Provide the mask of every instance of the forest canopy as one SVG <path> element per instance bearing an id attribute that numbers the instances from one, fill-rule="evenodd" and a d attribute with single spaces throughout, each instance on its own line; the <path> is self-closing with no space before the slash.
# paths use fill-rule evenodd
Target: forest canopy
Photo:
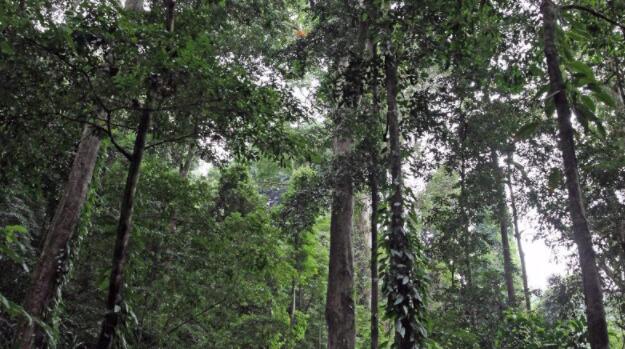
<path id="1" fill-rule="evenodd" d="M 621 0 L 86 0 L 0 0 L 0 348 L 217 348 L 440 349 L 625 348 L 625 2 Z M 533 240 L 548 245 L 567 268 L 539 289 L 530 283 Z"/>

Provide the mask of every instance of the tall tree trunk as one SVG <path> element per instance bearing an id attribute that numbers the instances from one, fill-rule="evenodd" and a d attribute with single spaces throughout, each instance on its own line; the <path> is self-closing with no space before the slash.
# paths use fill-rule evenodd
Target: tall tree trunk
<path id="1" fill-rule="evenodd" d="M 151 119 L 152 98 L 149 92 L 136 134 L 133 152 L 130 160 L 125 187 L 123 194 L 120 211 L 120 217 L 118 223 L 116 234 L 116 241 L 114 250 L 107 302 L 107 312 L 104 319 L 96 349 L 109 349 L 112 345 L 116 327 L 118 323 L 121 309 L 122 301 L 123 272 L 127 256 L 127 251 L 130 234 L 132 227 L 132 214 L 136 190 L 139 178 L 140 168 L 142 161 Z"/>
<path id="2" fill-rule="evenodd" d="M 74 159 L 62 197 L 55 211 L 54 217 L 48 230 L 41 254 L 33 273 L 31 286 L 25 298 L 24 305 L 26 311 L 33 317 L 42 319 L 45 311 L 52 299 L 64 268 L 60 264 L 65 263 L 68 244 L 74 233 L 84 205 L 96 163 L 101 142 L 100 132 L 90 125 L 85 125 L 80 143 Z M 32 348 L 36 331 L 34 323 L 25 322 L 21 326 L 17 336 L 18 347 L 22 349 Z"/>
<path id="3" fill-rule="evenodd" d="M 558 115 L 559 139 L 559 145 L 562 153 L 568 198 L 569 211 L 573 225 L 573 234 L 578 250 L 584 291 L 589 339 L 592 349 L 602 349 L 609 348 L 609 340 L 600 277 L 592 244 L 592 238 L 585 212 L 579 180 L 577 159 L 575 153 L 574 132 L 571 122 L 571 112 L 560 67 L 559 57 L 556 46 L 556 8 L 551 0 L 543 0 L 541 7 L 543 17 L 544 49 L 550 81 L 550 93 L 553 97 Z"/>
<path id="4" fill-rule="evenodd" d="M 353 296 L 354 288 L 353 254 L 352 249 L 353 185 L 350 171 L 344 166 L 351 147 L 351 140 L 343 138 L 338 134 L 334 142 L 334 152 L 337 157 L 336 162 L 338 167 L 332 196 L 329 267 L 326 308 L 326 319 L 328 326 L 328 349 L 353 349 L 355 345 L 355 305 Z"/>
<path id="5" fill-rule="evenodd" d="M 335 158 L 334 162 L 335 174 L 333 186 L 331 214 L 329 269 L 325 315 L 328 328 L 328 349 L 354 349 L 356 333 L 355 324 L 354 279 L 353 252 L 352 247 L 353 191 L 352 172 L 350 162 L 352 139 L 350 125 L 359 108 L 363 90 L 363 79 L 362 58 L 368 33 L 368 22 L 357 17 L 352 17 L 352 25 L 359 27 L 358 38 L 346 61 L 341 62 L 345 57 L 338 59 L 337 67 L 344 84 L 336 84 L 340 88 L 341 102 L 344 106 L 344 113 L 338 113 L 335 122 L 333 148 Z M 344 69 L 342 63 L 347 63 Z"/>
<path id="6" fill-rule="evenodd" d="M 385 58 L 385 75 L 387 102 L 387 118 L 389 137 L 389 163 L 391 178 L 389 205 L 391 211 L 388 246 L 389 254 L 389 272 L 391 277 L 386 281 L 390 283 L 387 302 L 393 306 L 397 315 L 395 338 L 395 343 L 399 349 L 415 349 L 421 339 L 421 335 L 414 326 L 416 314 L 422 306 L 421 295 L 415 295 L 417 285 L 413 271 L 415 260 L 409 256 L 413 253 L 404 222 L 404 207 L 401 144 L 401 137 L 399 125 L 399 112 L 397 103 L 398 87 L 398 70 L 395 53 L 390 36 L 388 37 Z M 400 315 L 403 307 L 409 308 L 410 315 L 406 316 Z M 388 34 L 392 32 L 389 27 Z"/>
<path id="7" fill-rule="evenodd" d="M 521 266 L 522 278 L 524 293 L 525 306 L 527 311 L 531 311 L 531 298 L 528 283 L 528 279 L 525 260 L 525 255 L 522 243 L 521 233 L 519 228 L 518 215 L 515 193 L 513 189 L 513 182 L 514 178 L 511 166 L 513 160 L 512 157 L 512 152 L 508 156 L 508 166 L 507 183 L 510 194 L 510 199 L 515 233 Z"/>
<path id="8" fill-rule="evenodd" d="M 378 315 L 379 293 L 378 258 L 378 229 L 377 225 L 378 221 L 378 213 L 380 198 L 379 194 L 378 173 L 378 167 L 377 154 L 372 151 L 372 162 L 369 181 L 371 197 L 371 215 L 370 220 L 371 228 L 371 259 L 370 263 L 371 281 L 371 303 L 370 307 L 371 317 L 371 349 L 378 349 L 379 337 L 379 322 Z"/>
<path id="9" fill-rule="evenodd" d="M 378 349 L 379 345 L 379 317 L 378 313 L 379 299 L 378 249 L 378 215 L 380 200 L 380 193 L 379 184 L 381 171 L 378 154 L 379 150 L 377 146 L 383 137 L 377 127 L 372 127 L 373 132 L 368 137 L 367 141 L 367 146 L 370 158 L 369 171 L 369 186 L 371 203 L 370 224 L 371 246 L 370 268 L 371 282 L 370 315 L 370 333 L 371 349 Z M 380 124 L 380 103 L 379 82 L 378 84 L 380 61 L 378 51 L 378 46 L 373 37 L 369 36 L 367 40 L 369 66 L 372 71 L 371 82 L 372 105 L 371 112 L 371 118 L 374 125 Z M 373 6 L 369 6 L 368 15 L 371 19 L 377 17 L 377 9 Z"/>
<path id="10" fill-rule="evenodd" d="M 460 145 L 460 187 L 459 204 L 461 223 L 461 234 L 460 241 L 462 248 L 463 255 L 459 261 L 464 264 L 464 271 L 460 268 L 458 273 L 463 275 L 466 281 L 461 280 L 459 291 L 460 299 L 464 300 L 462 303 L 472 328 L 477 328 L 477 317 L 474 308 L 474 303 L 471 297 L 473 286 L 473 273 L 471 259 L 470 241 L 472 240 L 471 232 L 469 228 L 470 224 L 470 220 L 467 213 L 468 207 L 466 188 L 466 142 L 468 125 L 466 121 L 465 114 L 461 112 L 460 117 L 460 127 L 459 131 Z"/>
<path id="11" fill-rule="evenodd" d="M 515 307 L 516 303 L 516 297 L 514 285 L 514 279 L 513 272 L 514 268 L 511 256 L 509 240 L 509 233 L 508 229 L 509 223 L 503 179 L 504 178 L 502 170 L 498 163 L 498 156 L 496 150 L 492 149 L 491 152 L 491 159 L 495 178 L 494 183 L 496 187 L 496 203 L 498 220 L 499 221 L 502 247 L 503 251 L 504 275 L 505 283 L 507 292 L 508 306 Z"/>

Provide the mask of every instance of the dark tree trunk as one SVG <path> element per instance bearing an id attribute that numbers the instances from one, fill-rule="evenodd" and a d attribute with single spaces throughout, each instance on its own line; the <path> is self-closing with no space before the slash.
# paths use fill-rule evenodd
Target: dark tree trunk
<path id="1" fill-rule="evenodd" d="M 123 272 L 127 256 L 127 251 L 129 239 L 132 227 L 132 214 L 136 190 L 139 178 L 140 168 L 142 161 L 151 119 L 151 97 L 148 93 L 148 98 L 137 129 L 133 152 L 130 160 L 125 187 L 123 194 L 120 211 L 120 217 L 118 222 L 112 267 L 109 283 L 109 291 L 107 301 L 107 311 L 102 326 L 96 349 L 109 349 L 112 345 L 116 327 L 119 321 L 120 312 L 122 304 L 122 300 Z"/>
<path id="2" fill-rule="evenodd" d="M 504 178 L 502 170 L 498 163 L 498 157 L 497 152 L 493 149 L 491 152 L 491 159 L 495 178 L 494 185 L 495 183 L 497 215 L 499 221 L 502 247 L 503 251 L 504 277 L 507 293 L 508 306 L 515 307 L 516 303 L 516 296 L 514 286 L 514 277 L 513 272 L 514 268 L 511 256 L 509 240 L 509 230 L 508 232 L 509 223 L 503 179 Z"/>
<path id="3" fill-rule="evenodd" d="M 81 212 L 87 197 L 88 190 L 96 163 L 101 142 L 100 134 L 93 126 L 85 125 L 83 132 L 62 197 L 55 211 L 54 217 L 48 230 L 41 254 L 33 273 L 31 286 L 25 298 L 24 305 L 26 311 L 35 318 L 42 319 L 47 308 L 54 296 L 63 268 L 61 264 L 65 263 L 68 244 L 73 235 L 80 217 Z M 35 329 L 34 323 L 23 323 L 17 335 L 18 347 L 22 349 L 33 348 Z"/>
<path id="4" fill-rule="evenodd" d="M 555 102 L 559 132 L 559 144 L 562 155 L 568 195 L 568 205 L 573 227 L 573 236 L 578 249 L 584 291 L 589 339 L 592 349 L 604 349 L 609 348 L 609 340 L 600 279 L 592 243 L 592 238 L 585 212 L 579 180 L 577 160 L 575 152 L 574 131 L 571 122 L 571 112 L 569 102 L 566 97 L 565 86 L 560 69 L 560 63 L 556 45 L 556 8 L 551 0 L 543 0 L 541 7 L 544 24 L 544 49 L 550 81 L 550 93 Z"/>
<path id="5" fill-rule="evenodd" d="M 510 195 L 510 199 L 515 233 L 521 266 L 522 278 L 523 284 L 525 305 L 528 312 L 531 311 L 531 298 L 528 283 L 528 279 L 525 260 L 525 255 L 522 243 L 521 234 L 518 221 L 518 214 L 515 194 L 513 188 L 513 182 L 514 178 L 511 167 L 512 159 L 511 152 L 508 156 L 508 167 L 507 182 Z"/>

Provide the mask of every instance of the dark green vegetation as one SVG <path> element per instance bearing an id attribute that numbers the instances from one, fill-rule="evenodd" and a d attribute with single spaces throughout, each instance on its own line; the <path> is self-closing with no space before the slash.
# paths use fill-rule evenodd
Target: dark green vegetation
<path id="1" fill-rule="evenodd" d="M 378 0 L 126 0 L 0 0 L 0 348 L 401 348 L 515 348 L 623 348 L 625 341 L 625 2 L 621 0 L 565 0 L 559 1 L 463 0 L 384 1 Z M 529 287 L 523 238 L 530 219 L 540 228 L 531 235 L 571 251 L 568 274 L 553 277 L 544 291 Z"/>

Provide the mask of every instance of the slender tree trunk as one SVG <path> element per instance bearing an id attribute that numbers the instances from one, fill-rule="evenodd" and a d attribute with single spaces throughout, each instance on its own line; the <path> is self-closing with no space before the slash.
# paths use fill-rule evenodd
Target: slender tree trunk
<path id="1" fill-rule="evenodd" d="M 464 263 L 465 270 L 459 269 L 459 274 L 463 274 L 466 280 L 465 282 L 461 281 L 459 292 L 460 299 L 466 300 L 462 302 L 472 328 L 477 328 L 477 319 L 472 300 L 468 291 L 473 290 L 473 273 L 471 259 L 470 242 L 472 238 L 469 228 L 470 223 L 468 213 L 467 215 L 468 207 L 466 191 L 466 158 L 465 145 L 467 134 L 467 125 L 465 115 L 461 113 L 460 118 L 460 159 L 460 188 L 459 203 L 461 223 L 461 234 L 460 241 L 462 248 L 463 255 L 460 261 Z"/>
<path id="2" fill-rule="evenodd" d="M 495 177 L 494 183 L 496 187 L 496 200 L 497 214 L 500 226 L 500 230 L 503 253 L 504 275 L 507 293 L 508 306 L 515 307 L 516 303 L 516 296 L 514 286 L 513 272 L 514 268 L 511 256 L 509 240 L 509 233 L 508 229 L 509 223 L 503 179 L 503 172 L 498 163 L 498 156 L 496 151 L 492 148 L 491 153 L 491 159 Z"/>
<path id="3" fill-rule="evenodd" d="M 609 340 L 600 277 L 597 266 L 595 254 L 592 244 L 592 238 L 585 212 L 579 180 L 577 159 L 575 153 L 574 132 L 571 122 L 571 112 L 569 102 L 566 97 L 565 86 L 560 69 L 560 64 L 556 44 L 556 8 L 551 0 L 543 0 L 541 7 L 544 24 L 544 49 L 550 81 L 550 90 L 555 102 L 558 117 L 559 137 L 559 145 L 562 153 L 568 198 L 569 210 L 573 226 L 573 234 L 578 250 L 584 291 L 589 339 L 592 349 L 604 349 L 609 348 Z"/>
<path id="4" fill-rule="evenodd" d="M 26 311 L 33 317 L 42 319 L 47 308 L 54 296 L 55 291 L 61 276 L 63 268 L 61 264 L 65 263 L 68 244 L 76 229 L 94 171 L 101 142 L 100 132 L 90 125 L 85 125 L 83 132 L 61 200 L 56 208 L 53 220 L 47 233 L 41 254 L 33 273 L 31 286 L 25 298 L 24 305 Z M 22 324 L 17 336 L 19 348 L 23 349 L 32 348 L 36 330 L 34 324 L 26 322 Z"/>
<path id="5" fill-rule="evenodd" d="M 368 141 L 368 151 L 370 156 L 369 183 L 371 206 L 370 220 L 371 250 L 370 268 L 371 280 L 370 319 L 370 331 L 371 349 L 378 349 L 379 345 L 379 317 L 378 313 L 379 299 L 378 249 L 378 215 L 380 199 L 379 187 L 380 169 L 378 150 L 376 146 L 383 136 L 374 131 L 369 137 Z M 377 50 L 378 46 L 370 36 L 367 40 L 367 46 L 370 52 L 369 60 L 372 71 L 371 83 L 372 105 L 371 114 L 373 122 L 379 124 L 380 110 L 380 96 L 378 84 L 378 69 L 380 62 Z M 368 14 L 370 18 L 375 18 L 377 11 L 373 6 L 370 6 Z"/>
<path id="6" fill-rule="evenodd" d="M 122 302 L 123 272 L 127 256 L 127 251 L 129 239 L 132 227 L 132 214 L 136 190 L 139 178 L 140 168 L 142 161 L 151 119 L 151 95 L 148 93 L 147 101 L 138 126 L 133 151 L 128 170 L 125 188 L 123 194 L 120 211 L 120 217 L 118 222 L 112 267 L 109 283 L 109 291 L 107 301 L 107 312 L 104 319 L 96 349 L 109 349 L 112 345 L 116 327 L 119 321 Z"/>
<path id="7" fill-rule="evenodd" d="M 291 305 L 289 312 L 290 324 L 291 327 L 295 325 L 295 321 L 296 303 L 296 280 L 295 277 L 292 281 L 291 290 L 291 298 L 292 302 Z"/>
<path id="8" fill-rule="evenodd" d="M 510 198 L 515 234 L 515 238 L 516 238 L 521 266 L 522 277 L 526 310 L 529 312 L 531 311 L 531 298 L 528 283 L 528 279 L 525 260 L 525 255 L 522 243 L 521 234 L 518 221 L 518 214 L 515 195 L 513 188 L 513 183 L 514 177 L 511 170 L 512 156 L 512 152 L 508 156 L 508 166 L 507 183 L 510 194 Z"/>
<path id="9" fill-rule="evenodd" d="M 370 176 L 369 181 L 371 196 L 371 215 L 370 219 L 371 229 L 371 259 L 370 263 L 371 281 L 371 303 L 370 307 L 371 315 L 371 349 L 378 349 L 379 337 L 379 321 L 378 316 L 379 292 L 378 259 L 377 261 L 378 251 L 378 230 L 377 226 L 379 205 L 380 199 L 379 195 L 378 174 L 378 166 L 377 155 L 372 151 L 372 167 L 370 171 Z"/>

